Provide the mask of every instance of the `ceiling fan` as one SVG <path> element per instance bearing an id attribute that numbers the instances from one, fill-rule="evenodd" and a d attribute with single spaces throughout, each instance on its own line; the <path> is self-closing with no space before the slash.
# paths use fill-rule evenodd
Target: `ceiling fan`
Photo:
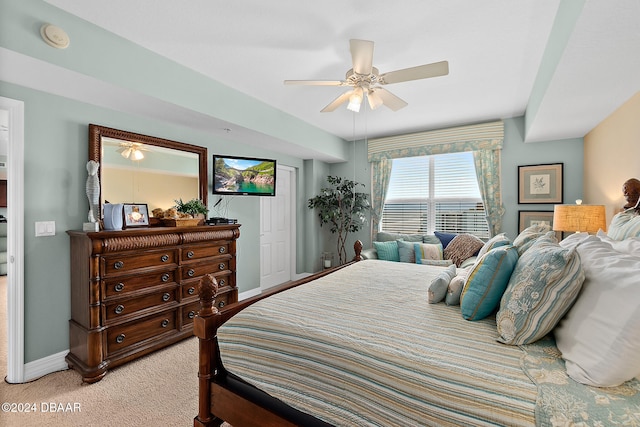
<path id="1" fill-rule="evenodd" d="M 142 147 L 142 143 L 130 142 L 120 143 L 120 148 L 116 151 L 119 153 L 125 158 L 133 160 L 142 160 L 144 157 L 143 151 L 148 151 L 146 148 Z"/>
<path id="2" fill-rule="evenodd" d="M 395 83 L 447 75 L 449 70 L 447 61 L 443 61 L 389 72 L 380 74 L 378 69 L 373 66 L 373 56 L 374 42 L 365 40 L 350 39 L 350 49 L 353 67 L 347 71 L 345 80 L 284 80 L 285 85 L 338 86 L 349 86 L 354 88 L 339 96 L 333 101 L 321 110 L 321 112 L 332 112 L 339 106 L 348 101 L 347 109 L 358 112 L 365 96 L 372 110 L 384 105 L 394 111 L 398 110 L 408 105 L 405 101 L 383 88 L 382 86 Z"/>

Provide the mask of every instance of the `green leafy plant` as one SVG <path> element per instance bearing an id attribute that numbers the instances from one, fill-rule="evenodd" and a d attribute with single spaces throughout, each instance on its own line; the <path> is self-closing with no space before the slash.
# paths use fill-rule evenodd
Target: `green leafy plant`
<path id="1" fill-rule="evenodd" d="M 186 213 L 191 215 L 195 218 L 197 214 L 202 214 L 206 216 L 209 210 L 207 206 L 199 199 L 193 199 L 186 202 L 183 202 L 181 198 L 177 200 L 174 200 L 176 203 L 175 207 L 178 212 Z"/>
<path id="2" fill-rule="evenodd" d="M 330 231 L 337 235 L 337 251 L 339 256 L 340 264 L 344 264 L 347 260 L 347 255 L 345 247 L 347 237 L 350 232 L 358 232 L 366 223 L 366 213 L 370 208 L 368 194 L 356 191 L 357 187 L 365 185 L 360 183 L 340 177 L 328 176 L 327 180 L 331 187 L 321 189 L 321 194 L 309 199 L 308 204 L 309 209 L 317 209 L 321 225 L 330 224 Z"/>

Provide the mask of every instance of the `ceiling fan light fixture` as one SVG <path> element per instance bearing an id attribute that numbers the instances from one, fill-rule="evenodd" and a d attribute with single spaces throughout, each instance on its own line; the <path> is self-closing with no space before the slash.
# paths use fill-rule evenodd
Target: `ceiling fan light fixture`
<path id="1" fill-rule="evenodd" d="M 132 155 L 133 159 L 136 160 L 142 160 L 144 157 L 144 155 L 141 150 L 135 149 L 134 148 Z"/>
<path id="2" fill-rule="evenodd" d="M 359 112 L 362 102 L 363 95 L 363 91 L 361 87 L 356 87 L 353 92 L 349 98 L 349 103 L 347 107 L 348 110 L 355 112 Z"/>
<path id="3" fill-rule="evenodd" d="M 123 157 L 128 159 L 133 151 L 131 147 L 129 147 L 125 149 L 121 152 L 122 157 Z"/>
<path id="4" fill-rule="evenodd" d="M 368 90 L 367 98 L 368 102 L 371 109 L 372 110 L 374 110 L 380 106 L 383 105 L 383 101 L 373 89 Z"/>

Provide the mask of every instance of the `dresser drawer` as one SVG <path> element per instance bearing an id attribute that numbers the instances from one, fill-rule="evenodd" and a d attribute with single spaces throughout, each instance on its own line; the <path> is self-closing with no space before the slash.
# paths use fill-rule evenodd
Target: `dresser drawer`
<path id="1" fill-rule="evenodd" d="M 182 286 L 182 300 L 188 299 L 194 297 L 198 298 L 198 293 L 199 279 L 194 279 L 196 280 L 183 281 Z M 229 274 L 224 274 L 220 275 L 214 274 L 214 276 L 217 281 L 220 288 L 227 286 L 231 286 L 231 283 Z"/>
<path id="2" fill-rule="evenodd" d="M 193 322 L 193 320 L 197 314 L 200 309 L 200 302 L 198 301 L 183 306 L 182 311 L 182 316 L 183 326 Z M 217 296 L 215 300 L 215 307 L 220 309 L 226 306 L 229 302 L 230 292 L 225 292 Z"/>
<path id="3" fill-rule="evenodd" d="M 136 291 L 148 288 L 152 288 L 161 285 L 166 285 L 177 281 L 177 269 L 166 271 L 162 271 L 146 274 L 125 277 L 121 277 L 114 279 L 108 279 L 103 281 L 104 287 L 104 294 L 106 298 L 121 296 Z"/>
<path id="4" fill-rule="evenodd" d="M 101 260 L 103 264 L 103 271 L 105 276 L 133 271 L 138 269 L 152 267 L 164 266 L 176 264 L 178 259 L 176 250 L 172 248 L 163 250 L 149 251 L 142 253 L 130 253 L 124 254 L 103 256 Z"/>
<path id="5" fill-rule="evenodd" d="M 182 261 L 187 261 L 223 255 L 229 254 L 229 242 L 213 242 L 213 245 L 199 245 L 185 246 L 182 250 Z"/>
<path id="6" fill-rule="evenodd" d="M 105 308 L 104 317 L 107 323 L 116 321 L 134 314 L 139 311 L 156 307 L 161 308 L 162 306 L 171 304 L 177 302 L 178 287 L 169 288 L 161 292 L 154 293 L 134 298 L 126 299 L 120 299 L 116 301 L 105 304 Z"/>
<path id="7" fill-rule="evenodd" d="M 172 332 L 177 329 L 177 309 L 168 311 L 125 324 L 107 329 L 107 354 L 113 353 L 156 336 Z"/>
<path id="8" fill-rule="evenodd" d="M 194 264 L 188 264 L 183 266 L 182 271 L 182 279 L 187 280 L 193 278 L 198 278 L 203 275 L 208 274 L 213 274 L 229 270 L 230 258 L 224 259 L 219 259 L 207 262 Z"/>

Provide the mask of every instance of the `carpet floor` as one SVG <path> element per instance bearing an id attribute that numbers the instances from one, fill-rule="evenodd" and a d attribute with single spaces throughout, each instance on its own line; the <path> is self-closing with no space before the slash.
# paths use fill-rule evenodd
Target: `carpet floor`
<path id="1" fill-rule="evenodd" d="M 100 381 L 94 384 L 83 384 L 79 374 L 72 370 L 56 372 L 25 384 L 10 384 L 0 381 L 0 403 L 16 403 L 7 413 L 5 405 L 0 413 L 0 426 L 117 426 L 121 427 L 142 425 L 159 426 L 192 426 L 197 412 L 197 402 L 198 342 L 196 338 L 190 338 L 112 370 Z M 6 317 L 6 278 L 0 282 L 0 293 L 3 300 L 0 305 L 0 378 L 6 377 L 7 326 Z"/>

